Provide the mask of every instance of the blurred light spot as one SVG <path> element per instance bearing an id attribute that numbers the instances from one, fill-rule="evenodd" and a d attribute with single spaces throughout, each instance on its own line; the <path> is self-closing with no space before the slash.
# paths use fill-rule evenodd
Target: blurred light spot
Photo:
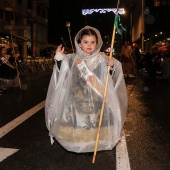
<path id="1" fill-rule="evenodd" d="M 144 87 L 144 91 L 147 91 L 145 92 L 149 91 L 149 87 Z"/>
<path id="2" fill-rule="evenodd" d="M 27 90 L 28 89 L 28 85 L 27 84 L 23 84 L 21 88 L 23 90 Z"/>

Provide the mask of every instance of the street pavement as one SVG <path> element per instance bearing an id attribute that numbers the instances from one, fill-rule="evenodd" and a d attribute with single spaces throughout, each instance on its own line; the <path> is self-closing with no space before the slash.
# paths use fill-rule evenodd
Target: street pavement
<path id="1" fill-rule="evenodd" d="M 116 147 L 111 151 L 107 151 L 97 152 L 96 160 L 94 164 L 92 164 L 92 155 L 71 153 L 62 148 L 56 141 L 51 145 L 47 130 L 45 123 L 44 104 L 49 82 L 50 80 L 51 72 L 43 72 L 25 75 L 21 75 L 22 88 L 10 88 L 6 94 L 0 96 L 0 156 L 1 160 L 0 165 L 0 169 L 5 170 L 88 170 L 130 170 L 170 170 L 170 164 L 169 160 L 170 154 L 170 122 L 169 124 L 170 116 L 170 102 L 169 98 L 170 90 L 170 84 L 161 81 L 149 76 L 145 72 L 141 72 L 135 77 L 125 78 L 126 82 L 128 95 L 129 104 L 128 113 L 124 128 L 125 136 L 127 144 L 128 157 L 130 164 L 130 168 L 122 169 L 115 164 L 117 164 L 116 155 Z M 19 121 L 23 123 L 18 124 Z"/>
<path id="2" fill-rule="evenodd" d="M 131 168 L 133 170 L 170 170 L 170 163 L 169 159 L 170 155 L 170 122 L 169 124 L 170 116 L 170 85 L 168 82 L 157 79 L 153 76 L 149 76 L 146 72 L 141 71 L 133 82 L 126 79 L 128 91 L 129 106 L 128 113 L 124 128 L 125 128 L 126 138 L 127 142 Z"/>

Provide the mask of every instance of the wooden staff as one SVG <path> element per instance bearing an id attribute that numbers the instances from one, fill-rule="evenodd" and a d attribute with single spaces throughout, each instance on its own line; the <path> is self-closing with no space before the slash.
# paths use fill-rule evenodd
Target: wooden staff
<path id="1" fill-rule="evenodd" d="M 65 46 L 68 53 L 70 52 L 63 38 L 61 36 L 61 39 L 64 45 Z"/>
<path id="2" fill-rule="evenodd" d="M 104 91 L 103 98 L 102 106 L 100 114 L 99 124 L 98 129 L 96 140 L 94 152 L 93 156 L 92 163 L 95 163 L 95 161 L 98 145 L 99 139 L 101 126 L 102 122 L 102 120 L 104 112 L 105 103 L 107 94 L 108 84 L 109 77 L 110 73 L 110 66 L 108 66 L 106 79 Z M 111 46 L 109 58 L 113 57 L 112 56 L 112 52 L 114 44 L 115 35 L 116 29 L 115 22 L 114 25 L 112 37 Z M 117 10 L 116 15 L 118 14 L 118 10 L 119 0 L 118 1 Z"/>
<path id="3" fill-rule="evenodd" d="M 70 23 L 68 22 L 66 22 L 66 26 L 68 29 L 69 36 L 72 49 L 73 54 L 74 52 L 73 43 L 72 42 L 70 30 Z"/>

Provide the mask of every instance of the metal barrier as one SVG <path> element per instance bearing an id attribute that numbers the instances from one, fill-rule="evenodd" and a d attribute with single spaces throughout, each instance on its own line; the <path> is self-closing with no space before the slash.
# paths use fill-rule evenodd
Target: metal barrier
<path id="1" fill-rule="evenodd" d="M 37 72 L 37 71 L 40 72 L 46 71 L 50 70 L 49 71 L 53 69 L 54 64 L 54 60 L 53 59 L 39 58 L 40 57 L 33 59 L 27 59 L 22 62 L 21 60 L 17 60 L 15 63 L 15 67 L 17 68 L 20 75 L 21 75 Z"/>

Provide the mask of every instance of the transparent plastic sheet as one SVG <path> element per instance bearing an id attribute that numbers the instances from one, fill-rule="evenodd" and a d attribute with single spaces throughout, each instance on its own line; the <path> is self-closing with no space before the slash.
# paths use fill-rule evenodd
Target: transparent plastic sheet
<path id="1" fill-rule="evenodd" d="M 102 104 L 102 97 L 95 92 L 95 91 L 81 75 L 79 71 L 74 64 L 70 72 L 69 68 L 61 78 L 64 80 L 57 79 L 57 70 L 55 69 L 52 78 L 51 82 L 49 86 L 49 91 L 51 99 L 50 101 L 46 100 L 46 120 L 49 124 L 49 130 L 50 136 L 52 136 L 66 149 L 70 151 L 77 152 L 90 152 L 94 150 L 95 143 L 98 127 L 100 112 Z M 105 105 L 104 113 L 100 135 L 98 150 L 111 150 L 116 144 L 120 138 L 121 132 L 125 119 L 127 108 L 127 99 L 125 85 L 124 87 L 123 75 L 122 73 L 118 75 L 116 73 L 118 70 L 118 65 L 114 67 L 116 67 L 115 76 L 117 76 L 117 82 L 110 79 L 108 87 L 108 93 L 107 102 Z M 102 63 L 93 70 L 95 73 L 97 75 L 102 72 Z M 57 85 L 56 81 L 60 81 L 61 85 Z M 117 61 L 117 62 L 121 68 L 121 64 Z M 68 72 L 70 73 L 68 78 Z M 102 75 L 102 79 L 105 80 Z M 104 85 L 104 81 L 100 81 L 103 83 Z"/>
<path id="2" fill-rule="evenodd" d="M 49 86 L 46 100 L 45 109 L 46 123 L 50 137 L 54 137 L 63 147 L 69 151 L 80 153 L 83 152 L 93 152 L 95 145 L 102 103 L 102 99 L 107 73 L 107 69 L 106 54 L 98 52 L 100 48 L 98 46 L 98 50 L 90 58 L 82 58 L 83 61 L 89 69 L 91 73 L 87 77 L 83 75 L 78 66 L 74 62 L 75 54 L 66 54 L 61 65 L 60 72 L 58 72 L 57 64 L 55 65 Z M 109 77 L 107 97 L 103 117 L 98 146 L 98 150 L 112 150 L 117 143 L 121 136 L 121 133 L 127 112 L 127 93 L 123 75 L 121 63 L 115 59 L 115 71 L 114 76 Z M 81 52 L 77 50 L 77 55 L 81 56 Z"/>

